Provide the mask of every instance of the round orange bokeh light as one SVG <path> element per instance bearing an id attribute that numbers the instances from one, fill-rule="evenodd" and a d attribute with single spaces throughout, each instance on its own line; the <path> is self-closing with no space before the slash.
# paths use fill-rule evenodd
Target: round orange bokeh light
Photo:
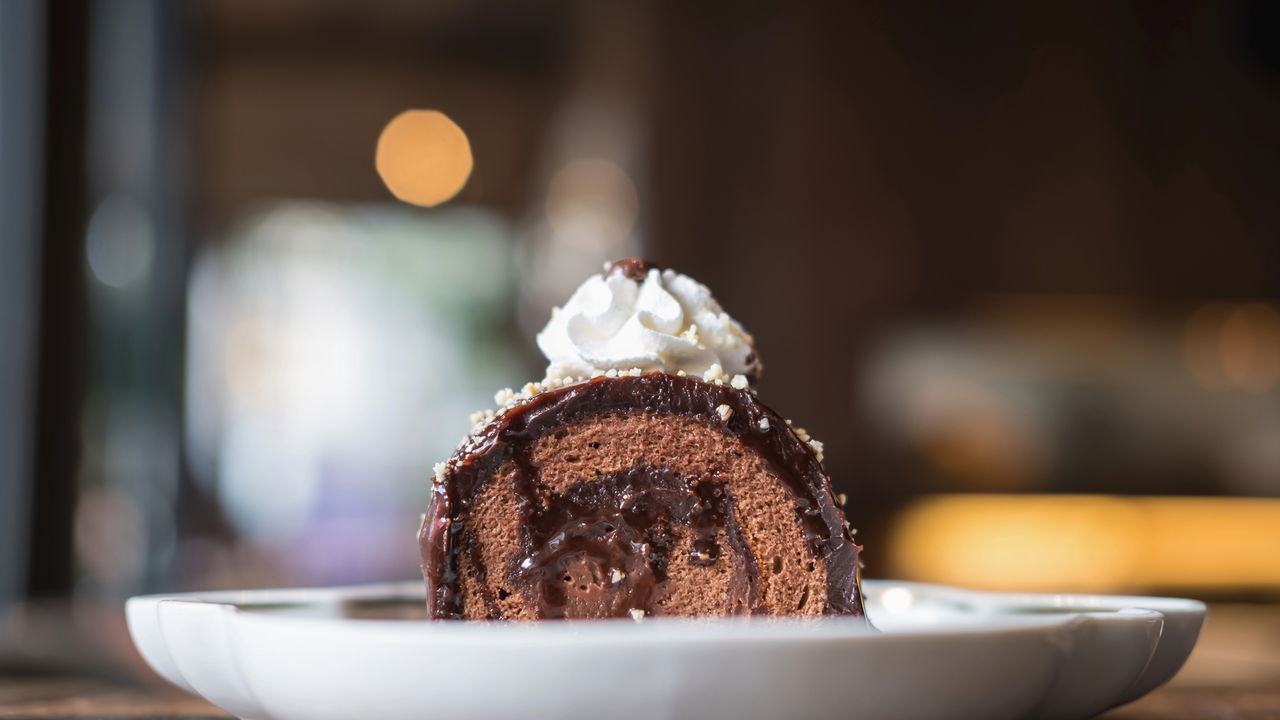
<path id="1" fill-rule="evenodd" d="M 419 206 L 436 206 L 452 198 L 465 186 L 474 164 L 469 142 L 463 130 L 443 113 L 433 110 L 408 110 L 396 116 L 384 128 L 378 140 L 375 158 L 376 169 L 388 189 L 399 199 Z"/>

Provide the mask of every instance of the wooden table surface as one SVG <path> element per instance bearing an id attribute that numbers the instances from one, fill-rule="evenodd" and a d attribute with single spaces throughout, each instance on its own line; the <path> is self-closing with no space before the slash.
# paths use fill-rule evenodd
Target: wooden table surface
<path id="1" fill-rule="evenodd" d="M 1211 608 L 1210 617 L 1197 649 L 1182 672 L 1170 684 L 1132 704 L 1102 715 L 1103 720 L 1280 720 L 1280 605 L 1216 605 Z M 209 704 L 161 684 L 133 684 L 40 674 L 0 677 L 0 718 L 165 718 L 196 720 L 231 717 Z"/>

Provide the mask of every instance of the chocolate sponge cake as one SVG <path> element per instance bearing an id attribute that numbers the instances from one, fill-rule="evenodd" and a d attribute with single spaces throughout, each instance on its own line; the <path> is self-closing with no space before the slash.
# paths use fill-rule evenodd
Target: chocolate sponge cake
<path id="1" fill-rule="evenodd" d="M 592 369 L 593 378 L 549 373 L 547 380 L 499 397 L 503 408 L 480 416 L 472 433 L 448 461 L 437 467 L 431 504 L 419 538 L 432 618 L 523 619 L 682 616 L 863 614 L 858 585 L 858 551 L 820 463 L 821 446 L 757 400 L 743 372 L 730 377 L 717 362 L 699 377 L 668 365 L 662 368 Z M 722 343 L 714 358 L 737 363 L 735 370 L 759 369 L 747 335 L 741 343 Z M 615 286 L 612 299 L 628 292 L 620 283 L 661 282 L 663 272 L 652 268 L 641 280 L 621 272 L 601 276 Z M 631 347 L 626 353 L 628 363 L 645 359 Z"/>

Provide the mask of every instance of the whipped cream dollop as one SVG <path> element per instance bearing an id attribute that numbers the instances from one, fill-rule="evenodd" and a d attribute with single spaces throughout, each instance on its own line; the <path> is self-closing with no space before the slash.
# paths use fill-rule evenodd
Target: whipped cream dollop
<path id="1" fill-rule="evenodd" d="M 660 270 L 641 261 L 629 260 L 609 265 L 603 273 L 588 278 L 561 308 L 553 309 L 551 319 L 537 337 L 537 345 L 549 361 L 547 379 L 585 377 L 612 370 L 625 372 L 635 368 L 696 375 L 716 374 L 715 365 L 727 376 L 741 374 L 752 380 L 759 376 L 761 368 L 750 336 L 739 323 L 722 310 L 705 285 L 672 270 Z"/>

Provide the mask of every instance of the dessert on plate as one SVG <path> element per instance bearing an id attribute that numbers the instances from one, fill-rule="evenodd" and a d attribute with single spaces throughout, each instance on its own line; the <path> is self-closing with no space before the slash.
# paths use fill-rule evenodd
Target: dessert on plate
<path id="1" fill-rule="evenodd" d="M 585 281 L 538 335 L 537 344 L 550 361 L 544 380 L 497 393 L 498 410 L 477 412 L 472 430 L 449 460 L 436 466 L 431 503 L 419 536 L 431 618 L 516 619 L 755 615 L 862 615 L 857 546 L 821 464 L 823 446 L 759 401 L 754 388 L 762 369 L 750 335 L 718 305 L 706 287 L 682 274 L 633 259 L 616 262 Z"/>

